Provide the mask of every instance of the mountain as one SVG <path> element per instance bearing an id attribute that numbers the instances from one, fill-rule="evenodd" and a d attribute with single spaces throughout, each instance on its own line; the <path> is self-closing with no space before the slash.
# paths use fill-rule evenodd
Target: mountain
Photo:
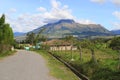
<path id="1" fill-rule="evenodd" d="M 15 32 L 14 35 L 14 37 L 21 36 L 25 35 L 25 33 L 19 32 Z"/>
<path id="2" fill-rule="evenodd" d="M 45 31 L 42 33 L 49 36 L 53 38 L 56 37 L 54 38 L 58 37 L 61 37 L 67 35 L 71 35 L 69 34 L 80 36 L 90 36 L 103 35 L 101 36 L 106 35 L 110 35 L 111 34 L 110 31 L 109 31 L 99 24 L 80 24 L 74 21 L 75 20 L 67 19 L 61 19 L 63 20 L 59 20 L 59 21 L 54 23 L 50 23 L 36 29 L 35 29 L 32 31 L 30 32 L 38 33 L 41 29 L 45 28 Z"/>
<path id="3" fill-rule="evenodd" d="M 119 35 L 120 35 L 120 30 L 112 30 L 111 32 L 114 34 Z"/>

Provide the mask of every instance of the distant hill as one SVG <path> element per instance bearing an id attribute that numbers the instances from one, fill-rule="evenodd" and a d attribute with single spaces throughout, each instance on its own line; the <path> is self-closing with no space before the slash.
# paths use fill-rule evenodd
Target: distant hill
<path id="1" fill-rule="evenodd" d="M 25 33 L 19 32 L 15 32 L 14 35 L 14 37 L 21 36 L 25 35 Z"/>
<path id="2" fill-rule="evenodd" d="M 120 35 L 120 30 L 112 30 L 111 32 L 114 34 L 119 35 Z"/>
<path id="3" fill-rule="evenodd" d="M 102 36 L 106 35 L 110 35 L 112 33 L 99 24 L 80 24 L 74 21 L 75 20 L 67 19 L 61 19 L 63 20 L 59 20 L 59 21 L 54 23 L 50 23 L 36 29 L 35 29 L 32 31 L 31 32 L 37 33 L 43 28 L 45 28 L 45 31 L 42 33 L 49 36 L 53 38 L 56 38 L 61 37 L 67 35 L 71 35 L 69 34 L 80 36 L 78 37 L 83 36 L 90 36 L 94 35 L 92 36 L 98 35 L 102 35 Z"/>

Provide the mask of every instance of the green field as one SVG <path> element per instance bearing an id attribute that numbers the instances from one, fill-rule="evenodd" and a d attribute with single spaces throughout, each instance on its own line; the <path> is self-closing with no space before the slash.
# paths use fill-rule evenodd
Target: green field
<path id="1" fill-rule="evenodd" d="M 57 51 L 51 52 L 55 55 L 61 58 L 66 61 L 74 67 L 80 72 L 84 74 L 90 78 L 90 80 L 120 80 L 120 72 L 118 68 L 119 60 L 119 55 L 117 51 L 107 48 L 103 49 L 95 49 L 95 57 L 97 61 L 97 64 L 95 64 L 92 62 L 91 61 L 91 51 L 89 49 L 83 48 L 82 51 L 82 60 L 80 60 L 80 56 L 79 51 Z M 71 59 L 73 58 L 74 60 L 72 61 Z"/>

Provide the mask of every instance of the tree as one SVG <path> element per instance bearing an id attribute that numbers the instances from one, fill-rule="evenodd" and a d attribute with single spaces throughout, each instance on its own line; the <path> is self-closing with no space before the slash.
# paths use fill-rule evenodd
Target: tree
<path id="1" fill-rule="evenodd" d="M 26 42 L 32 45 L 34 45 L 35 37 L 35 33 L 31 32 L 33 33 L 27 33 Z"/>
<path id="2" fill-rule="evenodd" d="M 112 39 L 110 45 L 111 48 L 116 50 L 120 50 L 120 37 L 116 37 Z"/>
<path id="3" fill-rule="evenodd" d="M 3 27 L 1 26 L 5 24 L 5 15 L 3 14 L 0 19 L 0 27 Z"/>
<path id="4" fill-rule="evenodd" d="M 0 52 L 6 51 L 10 50 L 10 48 L 13 44 L 14 40 L 12 28 L 11 29 L 10 25 L 5 23 L 5 16 L 4 13 L 0 19 Z"/>
<path id="5" fill-rule="evenodd" d="M 43 28 L 37 33 L 39 34 L 32 33 L 34 32 L 28 33 L 27 32 L 26 42 L 32 45 L 36 45 L 36 43 L 37 43 L 41 40 L 47 39 L 40 34 L 46 29 L 44 28 Z M 45 39 L 42 39 L 43 38 Z"/>

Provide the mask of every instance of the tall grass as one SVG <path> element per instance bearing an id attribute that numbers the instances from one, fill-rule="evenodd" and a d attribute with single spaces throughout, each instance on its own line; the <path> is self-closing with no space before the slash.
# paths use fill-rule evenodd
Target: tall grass
<path id="1" fill-rule="evenodd" d="M 38 50 L 37 52 L 45 58 L 47 62 L 47 64 L 50 70 L 50 74 L 55 77 L 59 80 L 79 80 L 77 76 L 70 71 L 66 66 L 63 65 L 65 64 L 63 64 L 54 58 L 45 51 L 43 50 Z"/>
<path id="2" fill-rule="evenodd" d="M 120 80 L 120 74 L 117 73 L 120 73 L 120 72 L 117 67 L 118 67 L 119 62 L 118 59 L 119 59 L 118 52 L 108 48 L 107 50 L 107 48 L 103 49 L 95 49 L 95 57 L 97 60 L 98 65 L 97 63 L 97 65 L 92 62 L 91 59 L 91 51 L 88 49 L 84 48 L 83 50 L 82 48 L 82 61 L 80 61 L 80 56 L 79 51 L 73 51 L 71 54 L 71 51 L 57 51 L 51 52 L 55 55 L 60 57 L 66 61 L 74 67 L 80 72 L 81 72 L 86 75 L 92 80 Z M 72 57 L 74 60 L 75 61 L 71 61 Z"/>

